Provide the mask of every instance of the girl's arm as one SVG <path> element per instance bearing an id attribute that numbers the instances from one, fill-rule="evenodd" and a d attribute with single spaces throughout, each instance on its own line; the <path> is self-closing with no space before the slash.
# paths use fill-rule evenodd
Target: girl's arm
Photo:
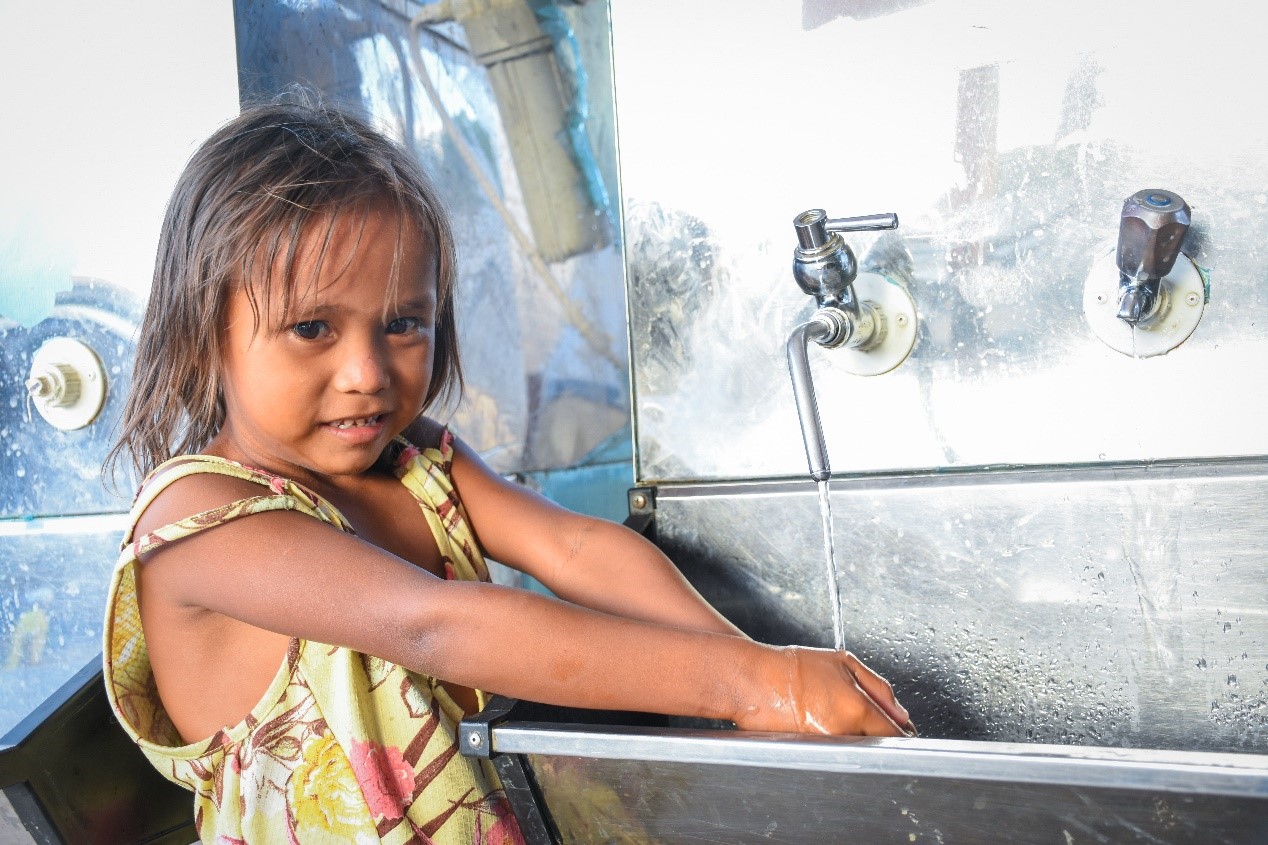
<path id="1" fill-rule="evenodd" d="M 142 599 L 193 613 L 214 612 L 281 635 L 355 649 L 446 680 L 511 696 L 560 705 L 655 712 L 732 720 L 747 729 L 899 735 L 907 717 L 884 682 L 850 656 L 825 650 L 769 647 L 738 637 L 653 624 L 583 608 L 527 592 L 481 583 L 444 581 L 372 545 L 301 514 L 277 510 L 241 518 L 152 551 L 142 566 Z M 198 484 L 178 480 L 152 505 L 146 521 L 161 523 L 258 493 L 255 484 L 218 477 Z"/>
<path id="2" fill-rule="evenodd" d="M 482 549 L 495 560 L 534 577 L 562 599 L 594 610 L 663 625 L 736 636 L 745 636 L 701 597 L 669 559 L 648 540 L 620 524 L 572 512 L 528 489 L 507 480 L 489 468 L 469 446 L 454 437 L 453 478 L 473 530 Z M 429 443 L 439 442 L 439 426 L 421 421 L 405 433 L 422 437 Z"/>

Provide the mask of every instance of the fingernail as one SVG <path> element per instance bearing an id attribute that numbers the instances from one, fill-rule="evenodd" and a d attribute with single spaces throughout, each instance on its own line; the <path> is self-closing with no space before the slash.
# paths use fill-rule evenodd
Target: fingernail
<path id="1" fill-rule="evenodd" d="M 903 727 L 904 730 L 909 737 L 915 737 L 919 735 L 916 727 L 912 721 L 908 720 Z"/>

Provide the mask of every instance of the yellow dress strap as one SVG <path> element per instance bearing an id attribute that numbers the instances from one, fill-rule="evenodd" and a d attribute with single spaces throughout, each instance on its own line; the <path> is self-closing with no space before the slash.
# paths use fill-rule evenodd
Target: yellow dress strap
<path id="1" fill-rule="evenodd" d="M 222 458 L 206 455 L 191 455 L 171 459 L 153 470 L 143 482 L 131 509 L 128 532 L 123 541 L 125 550 L 138 557 L 160 546 L 243 516 L 274 510 L 295 510 L 320 519 L 350 533 L 355 533 L 343 515 L 329 502 L 301 485 L 284 478 Z M 270 493 L 242 499 L 178 520 L 139 537 L 132 537 L 133 528 L 143 511 L 149 507 L 161 492 L 176 481 L 187 476 L 207 473 L 225 475 L 253 482 L 270 489 Z"/>

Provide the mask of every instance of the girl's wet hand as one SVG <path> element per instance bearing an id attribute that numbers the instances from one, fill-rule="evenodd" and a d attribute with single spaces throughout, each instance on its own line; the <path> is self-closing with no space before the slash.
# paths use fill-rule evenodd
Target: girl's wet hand
<path id="1" fill-rule="evenodd" d="M 908 713 L 896 699 L 889 684 L 851 653 L 833 650 L 791 647 L 777 650 L 782 661 L 785 681 L 771 685 L 767 705 L 752 708 L 735 720 L 740 729 L 810 733 L 830 735 L 911 736 L 914 732 Z"/>

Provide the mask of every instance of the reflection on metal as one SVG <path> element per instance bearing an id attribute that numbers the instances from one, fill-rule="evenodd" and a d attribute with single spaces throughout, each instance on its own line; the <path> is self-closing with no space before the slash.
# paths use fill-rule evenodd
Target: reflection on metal
<path id="1" fill-rule="evenodd" d="M 1100 749 L 1031 744 L 912 739 L 874 739 L 725 731 L 580 726 L 509 722 L 490 730 L 493 754 L 520 754 L 790 770 L 1041 784 L 1088 788 L 1115 788 L 1170 793 L 1189 793 L 1261 799 L 1268 811 L 1268 756 L 1167 751 Z"/>
<path id="2" fill-rule="evenodd" d="M 4 565 L 4 589 L 0 594 L 0 736 L 10 729 L 57 690 L 66 679 L 94 660 L 101 650 L 102 612 L 109 577 L 126 521 L 126 514 L 112 516 L 9 520 L 0 521 L 0 559 Z"/>
<path id="3" fill-rule="evenodd" d="M 565 143 L 566 94 L 554 55 L 552 39 L 543 32 L 532 7 L 524 0 L 440 0 L 424 7 L 412 22 L 413 26 L 459 21 L 475 58 L 487 71 L 510 148 L 536 246 L 546 261 L 553 262 L 607 245 L 607 216 L 592 204 L 579 166 Z"/>
<path id="4" fill-rule="evenodd" d="M 1243 389 L 1257 380 L 1268 357 L 1268 213 L 1268 100 L 1246 96 L 1242 81 L 1257 74 L 1245 7 L 1224 0 L 1207 6 L 1197 22 L 1178 0 L 1093 3 L 990 4 L 776 0 L 707 19 L 690 18 L 671 0 L 613 0 L 613 31 L 637 424 L 637 477 L 641 483 L 801 475 L 803 463 L 782 341 L 814 309 L 790 283 L 786 260 L 787 208 L 890 207 L 904 221 L 901 231 L 851 237 L 861 269 L 890 277 L 912 294 L 921 317 L 916 346 L 904 364 L 881 379 L 857 379 L 835 352 L 816 364 L 815 382 L 836 473 L 1250 456 L 1268 453 L 1268 394 Z M 1124 197 L 1156 184 L 1182 195 L 1194 211 L 1184 250 L 1217 292 L 1180 353 L 1158 356 L 1146 365 L 1106 347 L 1089 328 L 1083 309 L 1083 286 L 1104 242 L 1116 240 Z M 1176 15 L 1189 22 L 1186 70 L 1161 87 L 1141 89 L 1139 44 L 1171 42 Z M 803 75 L 807 56 L 813 56 L 820 79 L 851 79 L 848 109 L 823 109 L 821 86 L 784 84 Z M 1166 404 L 1167 425 L 1138 426 L 1141 408 Z M 710 117 L 700 119 L 699 92 L 710 92 Z M 745 338 L 743 356 L 718 338 Z M 808 138 L 835 163 L 806 151 Z M 1184 118 L 1176 103 L 1203 104 Z M 856 408 L 884 409 L 859 420 Z"/>
<path id="5" fill-rule="evenodd" d="M 1268 464 L 1246 463 L 944 474 L 851 480 L 833 478 L 832 508 L 852 518 L 840 521 L 835 536 L 846 645 L 891 681 L 924 737 L 1204 751 L 1268 752 L 1268 593 L 1259 535 L 1268 513 L 1261 491 L 1268 482 Z M 832 629 L 814 485 L 804 482 L 656 488 L 656 540 L 708 600 L 749 634 L 763 642 L 831 646 Z"/>
<path id="6" fill-rule="evenodd" d="M 967 740 L 986 780 L 928 772 L 826 772 L 542 753 L 528 756 L 565 841 L 837 841 L 844 830 L 860 842 L 1255 842 L 1267 839 L 1268 681 L 1268 556 L 1259 537 L 1268 518 L 1268 393 L 1253 391 L 1268 360 L 1268 101 L 1245 96 L 1257 49 L 1245 7 L 1220 0 L 1193 17 L 1179 0 L 1025 4 L 779 0 L 694 19 L 671 0 L 612 0 L 639 485 L 654 488 L 656 541 L 712 603 L 749 634 L 765 642 L 831 645 L 834 610 L 843 618 L 845 644 L 891 681 L 929 744 L 903 746 L 941 752 L 949 740 Z M 807 196 L 829 205 L 894 208 L 902 230 L 851 237 L 858 265 L 909 292 L 919 313 L 915 346 L 902 365 L 880 378 L 857 378 L 837 351 L 816 355 L 814 376 L 833 513 L 839 602 L 826 582 L 818 496 L 805 475 L 795 393 L 784 371 L 788 327 L 810 323 L 817 308 L 789 284 L 784 208 L 807 208 Z M 1125 333 L 1115 249 L 1124 202 L 1144 185 L 1164 185 L 1192 206 L 1192 222 L 1155 307 L 1138 293 L 1135 357 L 1106 346 L 1083 311 L 1089 273 L 1105 278 L 1106 320 Z M 1249 774 L 1244 797 L 1168 791 L 1140 775 L 1177 751 L 1227 754 Z M 1039 780 L 1022 782 L 1001 744 L 1066 745 L 1070 760 L 1097 761 L 1098 784 L 1063 779 L 1043 761 Z M 1164 86 L 1140 86 L 1140 44 L 1172 41 L 1172 15 L 1185 15 L 1188 64 Z M 849 109 L 824 110 L 819 86 L 789 86 L 811 56 L 820 79 L 849 79 Z M 1162 224 L 1145 233 L 1142 256 L 1160 268 Z M 840 166 L 805 153 L 809 131 Z M 1153 132 L 1179 101 L 1196 105 Z M 699 118 L 699 91 L 710 92 L 710 119 Z"/>
<path id="7" fill-rule="evenodd" d="M 481 163 L 446 109 L 422 55 L 419 38 L 421 28 L 436 37 L 436 31 L 425 25 L 433 19 L 431 14 L 424 12 L 409 22 L 409 40 L 414 72 L 432 104 L 452 144 L 466 164 L 471 176 L 498 215 L 543 284 L 560 306 L 568 324 L 586 339 L 593 352 L 618 367 L 623 365 L 603 330 L 590 324 L 582 310 L 561 287 L 546 262 L 597 249 L 602 243 L 583 243 L 583 239 L 575 239 L 562 246 L 559 235 L 567 226 L 566 214 L 575 223 L 579 217 L 595 218 L 593 210 L 584 213 L 563 203 L 563 207 L 544 207 L 550 198 L 577 195 L 577 179 L 573 178 L 573 191 L 565 193 L 554 190 L 534 159 L 532 146 L 512 136 L 511 151 L 530 161 L 517 163 L 529 171 L 529 185 L 539 189 L 530 194 L 527 201 L 537 200 L 539 208 L 530 208 L 530 217 L 539 217 L 543 231 L 536 244 L 525 234 L 496 187 L 485 174 Z M 494 83 L 507 81 L 504 75 L 493 75 Z M 522 104 L 514 104 L 513 112 L 523 112 Z M 443 15 L 449 15 L 447 5 L 440 4 Z M 513 88 L 507 88 L 502 94 L 510 96 Z M 575 169 L 569 168 L 569 176 L 576 177 Z M 512 123 L 512 132 L 518 128 Z"/>
<path id="8" fill-rule="evenodd" d="M 47 341 L 35 352 L 26 384 L 29 398 L 41 416 L 53 427 L 67 431 L 83 428 L 95 419 L 105 403 L 107 378 L 100 359 L 90 346 L 72 338 L 58 337 Z"/>
<path id="9" fill-rule="evenodd" d="M 861 773 L 802 771 L 660 761 L 532 756 L 527 757 L 561 838 L 566 843 L 631 843 L 761 845 L 819 842 L 930 842 L 1017 845 L 1082 842 L 1148 842 L 1157 845 L 1240 845 L 1262 841 L 1268 833 L 1268 809 L 1262 796 L 1228 797 L 1192 791 L 1178 794 L 1109 787 L 1072 787 L 1053 784 Z"/>
<path id="10" fill-rule="evenodd" d="M 1048 843 L 1053 842 L 1250 843 L 1268 835 L 1268 758 L 1243 755 L 1163 751 L 1139 751 L 917 739 L 855 739 L 674 728 L 589 716 L 583 711 L 552 712 L 518 702 L 511 710 L 490 708 L 462 724 L 460 734 L 479 740 L 463 746 L 463 754 L 493 757 L 520 818 L 534 823 L 523 828 L 530 843 L 764 843 L 925 841 L 945 843 Z"/>

